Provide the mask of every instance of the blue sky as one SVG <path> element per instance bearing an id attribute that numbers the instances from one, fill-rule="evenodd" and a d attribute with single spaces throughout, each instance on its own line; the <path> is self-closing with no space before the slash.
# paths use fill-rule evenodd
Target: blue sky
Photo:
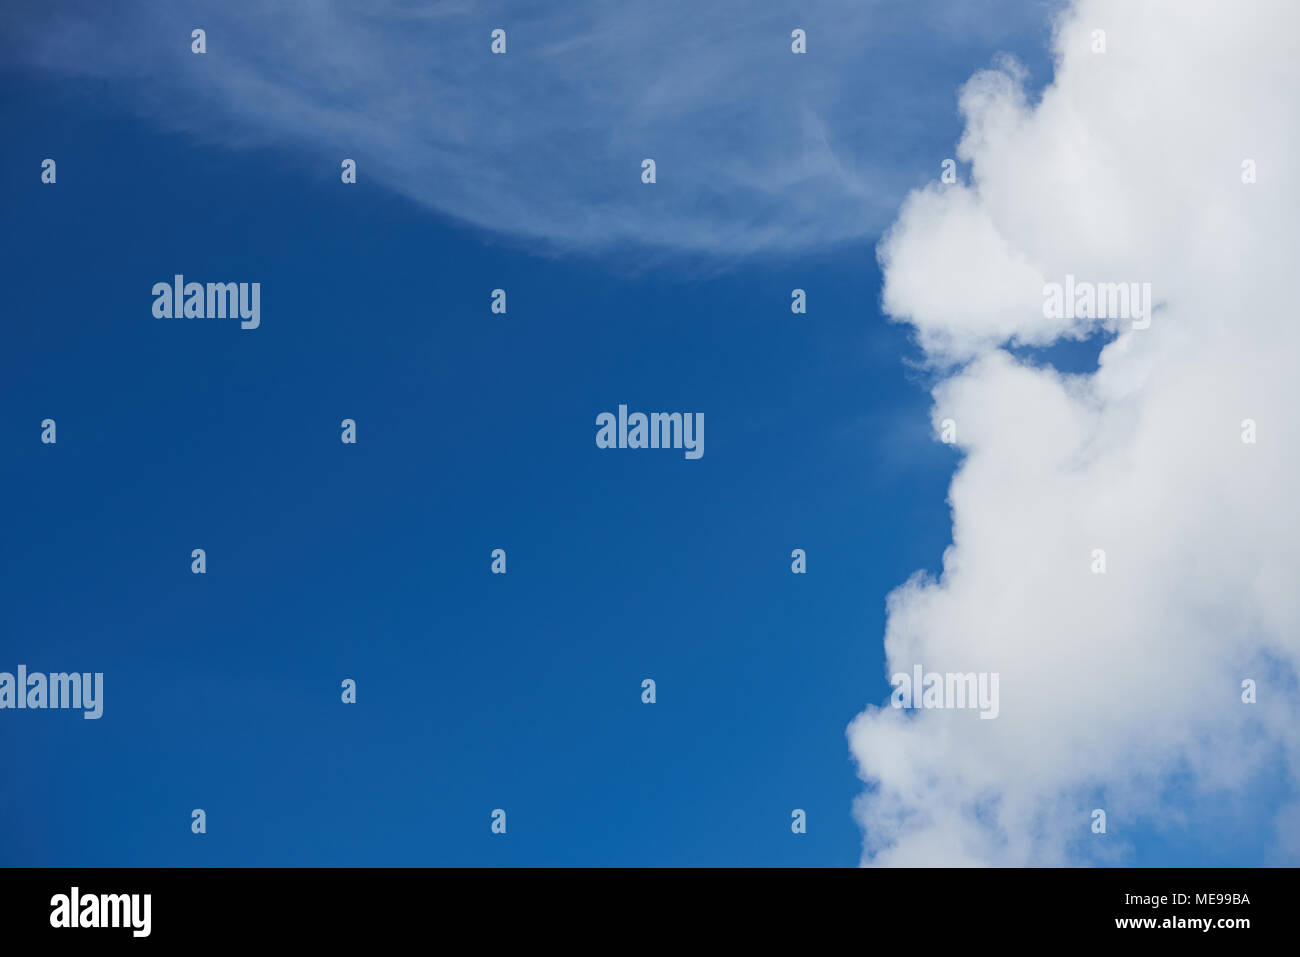
<path id="1" fill-rule="evenodd" d="M 195 97 L 179 130 L 151 112 L 170 96 L 164 65 L 146 83 L 37 68 L 9 48 L 0 107 L 6 286 L 0 442 L 6 509 L 0 600 L 0 669 L 103 671 L 104 718 L 30 711 L 0 714 L 7 771 L 0 779 L 0 863 L 8 865 L 856 865 L 862 837 L 850 809 L 861 789 L 844 736 L 852 716 L 887 697 L 884 597 L 918 568 L 935 572 L 951 534 L 946 492 L 958 457 L 930 434 L 928 378 L 907 328 L 884 321 L 874 249 L 885 219 L 824 245 L 709 250 L 640 247 L 626 236 L 536 237 L 544 204 L 493 230 L 415 188 L 370 175 L 367 143 L 320 145 L 297 136 L 204 134 L 238 127 L 238 110 Z M 889 200 L 934 177 L 960 131 L 955 89 L 1002 49 L 1020 55 L 1037 78 L 1049 73 L 1046 15 L 1036 8 L 998 31 L 937 45 L 912 28 L 887 64 L 842 77 L 880 85 L 852 99 L 865 131 L 896 122 L 898 138 L 854 143 L 863 166 L 890 170 Z M 262 326 L 152 318 L 150 287 L 180 271 L 195 281 L 260 281 Z M 595 414 L 628 407 L 705 413 L 705 456 L 597 449 Z M 1251 863 L 1266 837 L 1247 825 L 1218 841 L 1130 832 L 1134 863 Z M 653 204 L 674 188 L 671 160 L 654 188 L 638 183 L 641 154 L 709 161 L 711 145 L 664 138 L 591 186 L 626 203 Z M 1058 364 L 1095 362 L 1096 343 L 1057 351 Z M 709 231 L 679 198 L 664 201 L 683 227 Z M 337 181 L 342 156 L 359 157 L 359 184 Z M 808 317 L 789 313 L 794 287 L 808 290 Z M 489 313 L 489 292 L 507 289 L 508 315 Z M 791 549 L 807 549 L 808 575 L 790 574 Z M 457 190 L 455 158 L 437 172 L 448 195 Z M 507 549 L 508 574 L 490 575 L 490 551 Z M 207 549 L 208 574 L 190 574 L 190 550 Z M 58 421 L 57 446 L 38 442 L 44 417 Z M 40 184 L 39 162 L 57 159 L 58 184 Z M 507 836 L 489 833 L 492 809 L 508 811 Z M 340 419 L 357 420 L 357 445 L 339 442 Z M 208 834 L 190 834 L 190 809 L 207 811 Z M 358 704 L 340 703 L 341 679 L 358 681 Z M 583 201 L 560 173 L 559 207 Z M 808 834 L 791 834 L 791 809 L 807 810 Z M 899 117 L 899 104 L 938 104 L 937 112 Z M 526 175 L 527 166 L 503 158 L 494 176 Z M 464 176 L 480 176 L 481 153 L 466 149 Z M 54 26 L 25 13 L 19 36 Z M 645 677 L 658 682 L 657 704 L 640 703 Z"/>

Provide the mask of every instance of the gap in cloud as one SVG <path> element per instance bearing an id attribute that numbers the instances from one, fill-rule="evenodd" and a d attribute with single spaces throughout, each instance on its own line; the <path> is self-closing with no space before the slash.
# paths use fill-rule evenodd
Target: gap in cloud
<path id="1" fill-rule="evenodd" d="M 1093 334 L 1081 339 L 1062 338 L 1046 346 L 1038 346 L 1014 344 L 1007 347 L 1007 351 L 1021 363 L 1038 368 L 1050 368 L 1063 375 L 1079 375 L 1096 373 L 1099 368 L 1101 351 L 1118 337 L 1118 331 L 1100 329 Z"/>

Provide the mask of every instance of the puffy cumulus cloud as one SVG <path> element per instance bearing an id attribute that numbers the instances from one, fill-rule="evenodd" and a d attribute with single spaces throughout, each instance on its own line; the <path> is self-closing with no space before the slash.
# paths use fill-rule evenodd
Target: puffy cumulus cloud
<path id="1" fill-rule="evenodd" d="M 1055 79 L 1033 103 L 1014 64 L 974 75 L 961 93 L 968 183 L 927 187 L 911 196 L 880 246 L 886 311 L 912 325 L 941 379 L 934 390 L 933 424 L 952 418 L 963 457 L 951 484 L 952 539 L 937 580 L 919 575 L 890 594 L 885 641 L 888 672 L 998 672 L 1000 716 L 983 721 L 974 710 L 909 710 L 869 705 L 847 733 L 865 788 L 857 803 L 866 863 L 885 865 L 1040 864 L 1122 861 L 1135 831 L 1186 825 L 1204 805 L 1260 811 L 1259 790 L 1295 794 L 1300 751 L 1296 674 L 1300 667 L 1300 530 L 1295 487 L 1300 468 L 1300 324 L 1296 317 L 1295 264 L 1300 253 L 1296 158 L 1300 153 L 1300 8 L 1287 0 L 1259 0 L 1245 6 L 1208 0 L 1078 0 L 1055 24 Z M 1044 286 L 1071 274 L 1080 282 L 1150 282 L 1157 308 L 1147 329 L 1119 320 L 1054 321 L 1043 317 Z M 1110 332 L 1095 372 L 1070 376 L 1014 358 L 1007 346 Z M 1277 857 L 1297 863 L 1296 807 L 1274 803 Z M 1106 837 L 1091 834 L 1092 808 L 1108 811 Z M 1258 704 L 1240 700 L 1245 677 L 1259 682 Z M 1106 574 L 1093 574 L 1093 549 L 1105 550 Z M 1245 159 L 1255 160 L 1258 183 L 1241 181 Z M 1242 442 L 1245 419 L 1256 422 L 1257 442 Z M 1093 53 L 1093 30 L 1105 30 L 1105 53 Z"/>
<path id="2" fill-rule="evenodd" d="M 801 250 L 877 235 L 917 179 L 912 155 L 932 157 L 942 140 L 912 118 L 925 113 L 949 122 L 952 83 L 942 69 L 946 62 L 982 62 L 992 48 L 1037 25 L 1041 12 L 1015 0 L 988 0 L 976 13 L 965 0 L 925 0 L 920 5 L 832 0 L 756 4 L 740 0 L 615 3 L 431 2 L 427 0 L 316 0 L 86 4 L 52 1 L 10 16 L 0 39 L 2 57 L 48 71 L 93 77 L 105 91 L 152 120 L 221 147 L 289 147 L 297 166 L 335 177 L 342 157 L 356 158 L 360 184 L 377 183 L 464 223 L 565 251 L 600 251 L 620 245 L 706 252 L 715 257 Z M 794 27 L 806 30 L 809 53 L 796 57 L 789 48 Z M 190 31 L 206 29 L 207 54 L 190 54 Z M 655 187 L 640 184 L 642 159 L 658 162 Z M 507 53 L 490 54 L 490 31 L 506 29 Z"/>

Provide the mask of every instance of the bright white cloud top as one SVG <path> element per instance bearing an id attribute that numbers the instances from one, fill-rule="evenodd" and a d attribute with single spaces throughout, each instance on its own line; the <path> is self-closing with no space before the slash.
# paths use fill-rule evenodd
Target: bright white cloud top
<path id="1" fill-rule="evenodd" d="M 973 711 L 912 711 L 870 706 L 847 730 L 866 790 L 857 804 L 866 862 L 882 865 L 1039 864 L 1123 861 L 1126 831 L 1179 825 L 1202 802 L 1244 800 L 1270 778 L 1296 780 L 1299 768 L 1300 526 L 1296 482 L 1300 469 L 1300 327 L 1296 311 L 1300 154 L 1300 7 L 1288 2 L 1079 0 L 1057 23 L 1055 81 L 1031 104 L 1014 63 L 972 77 L 960 96 L 966 125 L 957 156 L 969 165 L 967 184 L 935 185 L 911 195 L 880 247 L 886 312 L 914 325 L 929 357 L 945 375 L 934 391 L 933 420 L 954 419 L 963 458 L 950 488 L 954 538 L 938 581 L 915 578 L 890 595 L 886 640 L 888 671 L 999 672 L 1000 716 L 989 722 Z M 1043 286 L 1069 275 L 1097 282 L 1151 282 L 1157 309 L 1146 330 L 1123 321 L 1045 319 Z M 1068 377 L 1014 360 L 1006 344 L 1045 344 L 1105 328 L 1117 332 L 1094 374 Z M 1300 813 L 1291 805 L 1276 820 L 1278 861 L 1300 860 Z M 1107 835 L 1092 834 L 1090 812 L 1107 810 Z M 1258 681 L 1258 704 L 1243 704 L 1241 681 Z M 1105 549 L 1106 574 L 1093 574 L 1093 549 Z M 1245 160 L 1254 160 L 1257 183 L 1242 182 Z M 1257 426 L 1257 442 L 1242 442 L 1246 418 Z M 1105 30 L 1105 53 L 1094 52 L 1094 30 Z"/>

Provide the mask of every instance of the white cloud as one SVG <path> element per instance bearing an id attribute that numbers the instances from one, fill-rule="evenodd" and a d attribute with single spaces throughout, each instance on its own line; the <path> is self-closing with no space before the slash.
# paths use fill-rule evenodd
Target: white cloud
<path id="1" fill-rule="evenodd" d="M 1300 523 L 1295 481 L 1300 467 L 1300 333 L 1294 289 L 1300 234 L 1295 157 L 1300 154 L 1300 6 L 1281 0 L 1238 5 L 1208 0 L 1078 0 L 1057 25 L 1055 81 L 1031 104 L 1012 68 L 976 74 L 961 95 L 966 127 L 958 155 L 971 165 L 969 185 L 933 186 L 912 196 L 880 247 L 887 311 L 913 325 L 936 368 L 949 370 L 934 392 L 934 421 L 953 417 L 964 456 L 951 485 L 953 540 L 938 581 L 914 579 L 891 594 L 885 641 L 889 671 L 1000 672 L 1000 717 L 981 721 L 975 711 L 905 711 L 871 705 L 847 730 L 867 790 L 858 801 L 867 864 L 1037 864 L 1121 861 L 1131 835 L 1191 818 L 1200 802 L 1225 797 L 1247 801 L 1263 779 L 1283 780 L 1294 793 L 1300 762 L 1296 675 L 1300 667 Z M 1042 318 L 1042 284 L 1072 273 L 1082 281 L 1149 281 L 1160 308 L 1145 331 L 1121 321 L 1090 324 L 1116 332 L 1095 374 L 1069 377 L 1018 362 L 1002 347 L 1015 342 L 1042 345 L 1087 329 Z M 1295 862 L 1294 806 L 1278 815 L 1279 853 Z M 1108 835 L 1089 832 L 1092 808 L 1108 810 Z M 1241 704 L 1240 681 L 1259 681 L 1259 704 Z M 1242 444 L 1241 421 L 1258 422 L 1258 443 Z M 1107 575 L 1090 571 L 1094 548 L 1106 549 Z M 1241 163 L 1256 160 L 1259 183 L 1242 184 Z M 1091 53 L 1092 30 L 1106 30 L 1107 53 Z"/>

